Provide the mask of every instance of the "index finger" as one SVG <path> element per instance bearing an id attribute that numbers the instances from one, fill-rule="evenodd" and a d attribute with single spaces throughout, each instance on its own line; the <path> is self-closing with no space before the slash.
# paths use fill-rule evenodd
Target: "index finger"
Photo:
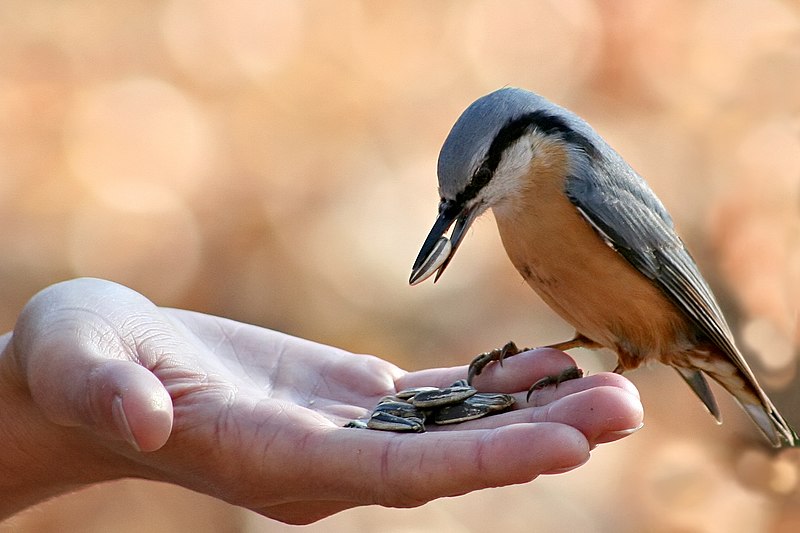
<path id="1" fill-rule="evenodd" d="M 480 375 L 475 378 L 473 385 L 480 390 L 486 391 L 510 393 L 525 391 L 534 383 L 544 377 L 557 375 L 567 368 L 576 366 L 575 362 L 567 353 L 551 348 L 538 348 L 533 350 L 526 351 L 504 360 L 502 364 L 494 363 L 487 366 Z M 459 379 L 467 379 L 467 365 L 457 367 L 429 369 L 406 373 L 395 381 L 398 390 L 411 387 L 426 386 L 434 386 L 441 387 L 449 385 Z"/>

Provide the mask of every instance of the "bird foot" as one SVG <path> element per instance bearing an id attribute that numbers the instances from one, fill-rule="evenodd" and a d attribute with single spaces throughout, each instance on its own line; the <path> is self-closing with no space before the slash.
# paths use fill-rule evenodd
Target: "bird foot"
<path id="1" fill-rule="evenodd" d="M 467 382 L 471 384 L 475 377 L 481 373 L 486 366 L 492 362 L 499 362 L 501 366 L 504 359 L 528 350 L 529 348 L 519 349 L 513 341 L 508 341 L 503 347 L 479 354 L 469 365 Z"/>
<path id="2" fill-rule="evenodd" d="M 529 401 L 532 394 L 536 391 L 552 385 L 558 386 L 561 382 L 582 378 L 583 376 L 583 371 L 579 368 L 575 366 L 571 366 L 564 369 L 563 371 L 556 375 L 543 377 L 533 384 L 529 389 L 526 397 L 526 401 Z"/>

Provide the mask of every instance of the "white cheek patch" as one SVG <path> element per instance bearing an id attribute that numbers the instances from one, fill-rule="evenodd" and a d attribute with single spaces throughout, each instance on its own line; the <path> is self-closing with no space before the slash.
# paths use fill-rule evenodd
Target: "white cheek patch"
<path id="1" fill-rule="evenodd" d="M 485 202 L 488 206 L 492 206 L 512 195 L 518 194 L 522 187 L 519 179 L 529 171 L 535 148 L 535 142 L 532 142 L 531 135 L 524 135 L 504 151 L 500 162 L 491 180 L 482 195 Z"/>

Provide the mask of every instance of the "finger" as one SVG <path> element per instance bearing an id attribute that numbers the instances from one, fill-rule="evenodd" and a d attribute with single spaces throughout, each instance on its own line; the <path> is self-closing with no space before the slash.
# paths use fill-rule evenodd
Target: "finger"
<path id="1" fill-rule="evenodd" d="M 480 489 L 527 482 L 544 473 L 565 471 L 581 465 L 587 460 L 590 446 L 583 434 L 574 428 L 562 424 L 542 423 L 538 424 L 518 424 L 489 430 L 440 432 L 410 435 L 351 429 L 339 429 L 316 435 L 323 440 L 306 449 L 313 451 L 305 469 L 295 473 L 307 479 L 317 497 L 345 499 L 363 504 L 378 504 L 399 507 L 411 507 L 421 505 L 435 498 L 458 495 Z M 324 450 L 324 457 L 314 457 L 316 450 Z"/>
<path id="2" fill-rule="evenodd" d="M 122 437 L 137 450 L 148 452 L 160 449 L 167 441 L 172 431 L 173 419 L 173 411 L 171 397 L 156 376 L 138 364 L 129 362 L 110 362 L 103 364 L 96 380 L 101 382 L 92 390 L 97 399 L 89 399 L 90 403 L 98 406 L 94 409 L 95 415 L 96 427 L 102 428 L 107 425 L 108 420 L 105 406 L 111 404 L 111 422 Z"/>
<path id="3" fill-rule="evenodd" d="M 576 366 L 575 362 L 569 355 L 564 352 L 550 348 L 537 348 L 505 359 L 502 366 L 495 363 L 488 365 L 475 380 L 476 389 L 488 391 L 499 392 L 510 392 L 527 391 L 528 387 L 543 377 L 557 375 L 566 368 Z M 397 389 L 420 386 L 446 386 L 459 379 L 465 379 L 467 375 L 467 366 L 458 367 L 430 369 L 407 373 L 396 380 Z"/>
<path id="4" fill-rule="evenodd" d="M 555 376 L 568 368 L 578 366 L 573 358 L 565 352 L 551 348 L 543 347 L 521 353 L 503 360 L 502 365 L 494 363 L 486 367 L 480 375 L 475 378 L 476 387 L 480 390 L 507 392 L 527 391 L 530 386 L 544 377 Z"/>
<path id="5" fill-rule="evenodd" d="M 639 399 L 639 391 L 630 381 L 621 375 L 609 372 L 603 372 L 582 378 L 565 381 L 558 384 L 545 387 L 532 392 L 528 401 L 526 398 L 527 392 L 515 394 L 517 401 L 516 408 L 534 407 L 548 404 L 572 394 L 595 387 L 606 386 L 617 387 Z"/>
<path id="6" fill-rule="evenodd" d="M 480 430 L 513 424 L 537 422 L 552 422 L 570 425 L 581 431 L 592 445 L 603 443 L 618 439 L 630 434 L 641 428 L 643 423 L 643 408 L 638 397 L 616 386 L 599 386 L 576 392 L 557 399 L 548 405 L 514 410 L 509 412 L 462 423 L 458 425 L 458 430 Z M 450 428 L 431 426 L 432 431 Z"/>
<path id="7" fill-rule="evenodd" d="M 131 290 L 112 283 L 99 280 L 77 280 L 52 286 L 33 298 L 22 312 L 12 337 L 13 357 L 21 371 L 33 398 L 51 421 L 65 426 L 84 426 L 104 435 L 124 439 L 137 449 L 150 451 L 161 447 L 169 436 L 172 424 L 172 406 L 170 398 L 160 381 L 147 369 L 139 364 L 132 332 L 125 329 L 126 316 L 141 316 L 155 309 L 152 303 Z M 119 315 L 121 307 L 132 314 Z M 115 324 L 114 315 L 123 325 Z"/>
<path id="8" fill-rule="evenodd" d="M 614 440 L 642 428 L 644 412 L 639 398 L 617 387 L 597 387 L 566 396 L 548 405 L 545 409 L 544 420 L 567 423 L 581 431 L 593 445 Z"/>
<path id="9" fill-rule="evenodd" d="M 639 399 L 639 392 L 631 382 L 619 374 L 606 372 L 564 382 L 534 391 L 528 402 L 527 397 L 527 391 L 513 393 L 515 401 L 513 411 L 542 407 L 575 393 L 599 387 L 616 387 L 625 392 L 632 395 L 635 399 Z M 442 430 L 481 429 L 494 428 L 513 423 L 528 422 L 533 420 L 528 413 L 523 413 L 518 416 L 497 415 L 489 416 L 473 421 L 450 425 L 437 426 L 432 423 L 425 425 L 429 431 Z M 326 410 L 326 414 L 335 418 L 336 425 L 342 425 L 350 420 L 362 417 L 372 412 L 374 405 L 366 409 L 350 405 L 337 405 Z"/>
<path id="10" fill-rule="evenodd" d="M 30 388 L 34 399 L 51 421 L 61 425 L 87 427 L 108 438 L 124 439 L 135 449 L 141 451 L 153 451 L 162 447 L 171 433 L 173 418 L 171 398 L 159 380 L 148 370 L 135 363 L 123 361 L 105 361 L 92 365 L 77 365 L 59 372 L 57 367 L 46 373 L 38 372 L 31 381 Z"/>
<path id="11" fill-rule="evenodd" d="M 253 510 L 263 515 L 279 521 L 293 525 L 306 525 L 317 521 L 342 511 L 357 506 L 358 503 L 337 501 L 303 501 L 276 505 Z"/>

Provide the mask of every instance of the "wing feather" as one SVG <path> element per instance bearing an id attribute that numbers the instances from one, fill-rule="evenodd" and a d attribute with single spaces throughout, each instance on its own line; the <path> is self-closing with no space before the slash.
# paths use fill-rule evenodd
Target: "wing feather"
<path id="1" fill-rule="evenodd" d="M 692 257 L 677 234 L 669 214 L 641 178 L 628 168 L 598 169 L 594 180 L 571 176 L 567 181 L 567 195 L 582 215 L 598 232 L 603 239 L 641 273 L 653 281 L 675 305 L 684 311 L 701 333 L 728 355 L 737 368 L 751 378 L 752 373 L 735 345 L 732 334 L 712 293 Z M 621 172 L 624 179 L 609 180 L 603 170 Z"/>
<path id="2" fill-rule="evenodd" d="M 565 182 L 565 191 L 575 207 L 611 248 L 618 252 L 636 269 L 651 280 L 690 320 L 701 335 L 718 348 L 745 381 L 745 390 L 737 390 L 742 384 L 731 383 L 729 377 L 720 375 L 698 358 L 698 369 L 677 370 L 716 417 L 718 410 L 710 390 L 698 370 L 704 371 L 724 386 L 744 408 L 775 447 L 784 442 L 792 446 L 800 446 L 800 439 L 783 418 L 758 384 L 752 372 L 735 344 L 732 333 L 711 291 L 690 254 L 676 232 L 671 218 L 662 204 L 640 176 L 584 122 L 573 117 L 571 124 L 587 141 L 572 150 L 571 171 Z M 745 396 L 745 392 L 755 393 L 757 404 Z"/>

